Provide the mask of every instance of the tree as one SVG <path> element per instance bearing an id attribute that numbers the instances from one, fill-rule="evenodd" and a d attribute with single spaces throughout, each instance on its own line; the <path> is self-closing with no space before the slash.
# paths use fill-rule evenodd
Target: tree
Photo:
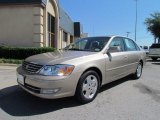
<path id="1" fill-rule="evenodd" d="M 150 33 L 151 31 L 151 34 L 154 36 L 155 40 L 155 44 L 157 39 L 158 39 L 158 43 L 160 43 L 160 13 L 158 12 L 156 12 L 150 15 L 151 17 L 146 19 L 145 22 L 146 27 L 147 25 L 147 29 Z"/>

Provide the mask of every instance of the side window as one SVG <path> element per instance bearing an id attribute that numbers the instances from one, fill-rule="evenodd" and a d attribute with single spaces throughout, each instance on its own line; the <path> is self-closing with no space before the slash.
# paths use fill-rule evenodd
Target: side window
<path id="1" fill-rule="evenodd" d="M 110 46 L 110 47 L 113 46 L 119 46 L 121 50 L 121 51 L 125 51 L 124 43 L 122 38 L 114 38 L 111 43 Z"/>
<path id="2" fill-rule="evenodd" d="M 124 39 L 125 43 L 127 52 L 128 51 L 137 51 L 137 48 L 135 44 L 132 40 L 126 38 Z"/>

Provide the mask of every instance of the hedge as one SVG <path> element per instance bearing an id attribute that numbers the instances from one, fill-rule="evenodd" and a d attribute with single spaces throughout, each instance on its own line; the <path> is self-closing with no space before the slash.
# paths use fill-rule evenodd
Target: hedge
<path id="1" fill-rule="evenodd" d="M 43 47 L 45 48 L 33 48 L 35 47 L 28 48 L 18 47 L 20 48 L 14 47 L 0 47 L 0 58 L 11 59 L 24 59 L 30 56 L 43 53 L 50 52 L 54 52 L 55 50 L 55 48 Z"/>

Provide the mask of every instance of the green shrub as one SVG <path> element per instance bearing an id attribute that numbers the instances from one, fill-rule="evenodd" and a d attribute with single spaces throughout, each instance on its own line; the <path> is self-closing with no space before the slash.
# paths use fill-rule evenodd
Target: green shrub
<path id="1" fill-rule="evenodd" d="M 55 48 L 43 47 L 45 48 L 33 48 L 35 47 L 28 48 L 18 47 L 20 48 L 12 47 L 0 47 L 0 58 L 11 59 L 24 59 L 30 56 L 34 55 L 48 52 L 52 52 L 55 51 Z"/>

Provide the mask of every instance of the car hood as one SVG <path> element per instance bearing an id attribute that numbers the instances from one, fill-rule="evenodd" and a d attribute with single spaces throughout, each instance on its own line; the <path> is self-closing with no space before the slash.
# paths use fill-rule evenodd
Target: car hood
<path id="1" fill-rule="evenodd" d="M 57 52 L 52 52 L 40 54 L 29 57 L 24 61 L 31 62 L 43 65 L 47 65 L 60 64 L 66 62 L 70 60 L 74 60 L 74 59 L 76 60 L 82 58 L 86 57 L 84 56 L 94 55 L 92 54 L 97 54 L 97 52 L 93 52 L 81 51 L 55 51 Z"/>

